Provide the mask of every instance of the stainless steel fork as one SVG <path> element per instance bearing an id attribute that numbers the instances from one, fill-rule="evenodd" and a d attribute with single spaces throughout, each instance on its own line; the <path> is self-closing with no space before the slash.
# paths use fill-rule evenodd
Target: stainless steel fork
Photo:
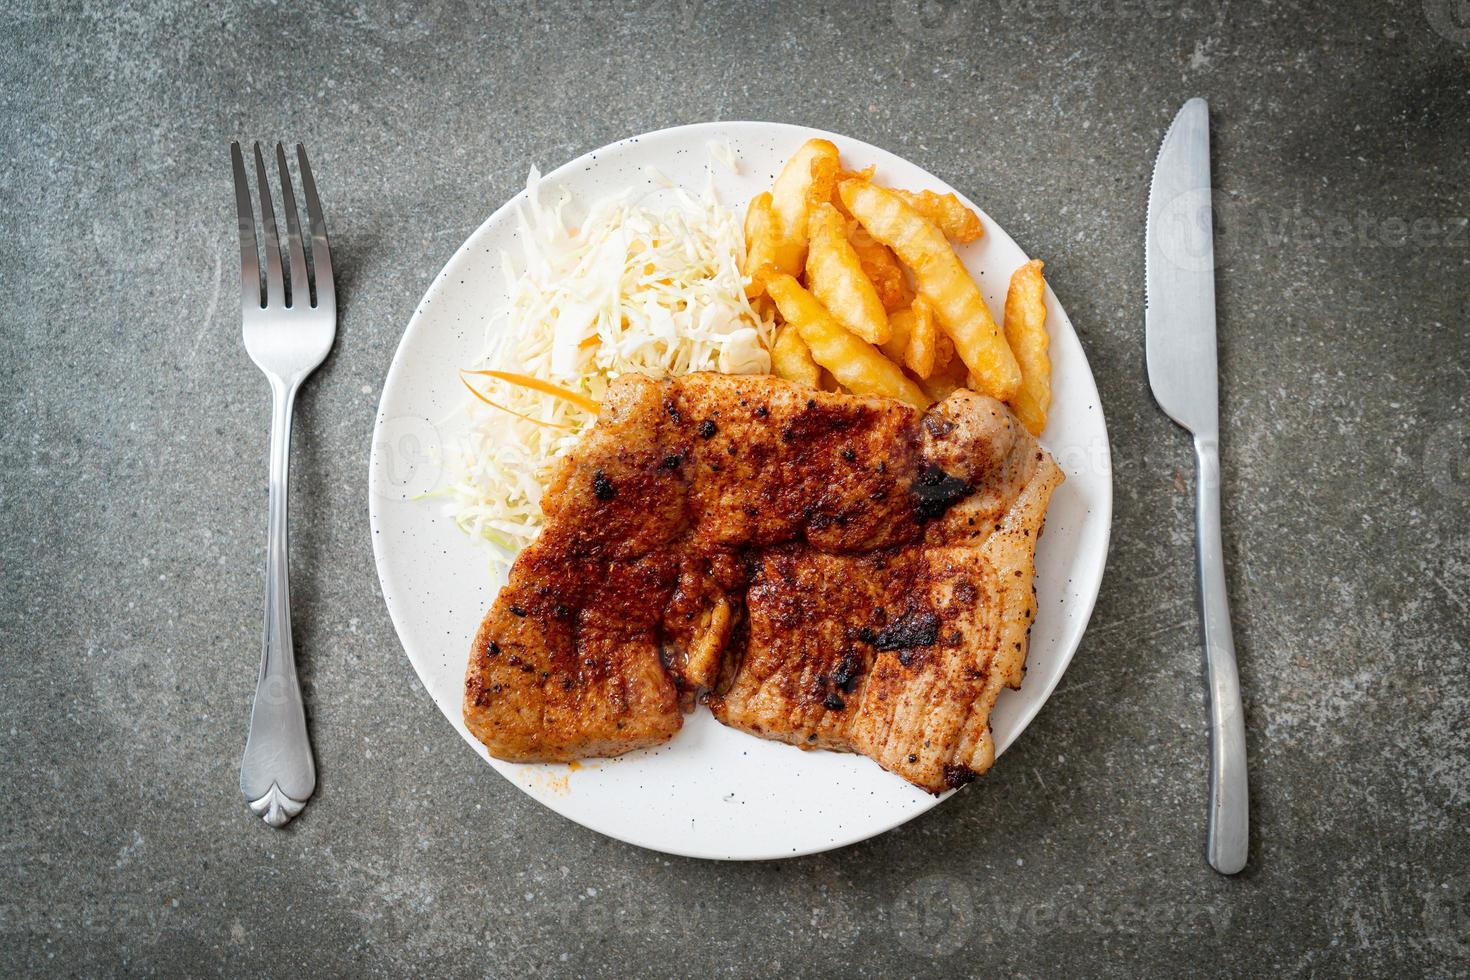
<path id="1" fill-rule="evenodd" d="M 288 473 L 290 433 L 295 396 L 301 383 L 327 357 L 335 338 L 336 308 L 330 250 L 324 218 L 306 153 L 299 143 L 296 150 L 311 239 L 311 276 L 308 269 L 293 187 L 283 146 L 276 144 L 276 156 L 289 249 L 290 277 L 286 279 L 265 162 L 258 142 L 253 149 L 264 239 L 265 279 L 262 284 L 254 214 L 242 150 L 238 143 L 230 144 L 241 247 L 243 340 L 248 354 L 269 380 L 272 396 L 269 483 L 269 509 L 263 653 L 248 739 L 241 767 L 240 788 L 252 811 L 274 827 L 281 827 L 300 812 L 315 789 L 316 775 L 295 661 L 291 627 L 288 564 Z"/>

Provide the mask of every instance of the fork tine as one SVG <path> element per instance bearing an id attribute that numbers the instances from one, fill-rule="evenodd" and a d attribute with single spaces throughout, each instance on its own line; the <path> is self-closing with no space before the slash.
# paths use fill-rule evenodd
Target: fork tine
<path id="1" fill-rule="evenodd" d="M 289 249 L 291 302 L 292 307 L 311 305 L 311 297 L 293 184 L 282 145 L 279 141 L 276 147 L 276 159 L 281 186 Z"/>
<path id="2" fill-rule="evenodd" d="M 258 189 L 265 237 L 265 246 L 267 306 L 278 308 L 284 307 L 284 282 L 279 239 L 276 226 L 274 209 L 269 189 L 269 181 L 259 144 L 255 142 L 254 149 Z"/>
<path id="3" fill-rule="evenodd" d="M 329 242 L 322 209 L 304 146 L 298 143 L 297 150 L 300 175 L 309 219 L 312 242 L 312 266 L 315 277 L 316 295 L 316 306 L 335 311 L 335 293 Z"/>
<path id="4" fill-rule="evenodd" d="M 241 252 L 241 293 L 243 309 L 260 308 L 262 304 L 259 262 L 253 211 L 242 151 L 239 142 L 231 142 L 231 153 Z"/>

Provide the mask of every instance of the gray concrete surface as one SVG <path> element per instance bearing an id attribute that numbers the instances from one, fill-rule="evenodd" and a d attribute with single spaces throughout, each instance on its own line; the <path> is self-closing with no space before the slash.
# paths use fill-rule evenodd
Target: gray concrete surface
<path id="1" fill-rule="evenodd" d="M 1470 531 L 1470 285 L 1470 23 L 1454 0 L 1337 4 L 1039 0 L 912 5 L 567 5 L 163 3 L 5 6 L 0 27 L 0 378 L 8 392 L 0 434 L 3 678 L 0 682 L 0 973 L 21 974 L 494 975 L 1442 975 L 1470 971 L 1470 844 L 1466 837 Z M 524 174 L 636 131 L 715 118 L 763 118 L 828 127 L 891 148 L 969 191 L 1047 265 L 1093 360 L 1112 432 L 1117 502 L 1108 575 L 1089 634 L 1052 702 L 990 777 L 921 820 L 860 846 L 788 863 L 731 866 L 668 858 L 603 839 L 539 808 L 473 757 L 417 685 L 382 606 L 370 554 L 365 484 L 373 410 L 393 349 L 420 293 L 465 234 L 519 186 Z M 296 627 L 321 775 L 318 796 L 288 832 L 273 832 L 243 811 L 235 782 L 258 655 L 267 392 L 240 348 L 227 139 L 302 139 L 312 149 L 335 237 L 342 311 L 337 352 L 306 390 L 298 419 L 293 521 Z M 1218 204 L 1226 526 L 1249 727 L 1254 841 L 1248 871 L 1227 881 L 1202 862 L 1205 742 L 1194 611 L 1189 442 L 1153 405 L 1143 378 L 1141 247 L 1146 180 L 1159 137 L 1177 106 L 1197 94 L 1213 101 Z"/>

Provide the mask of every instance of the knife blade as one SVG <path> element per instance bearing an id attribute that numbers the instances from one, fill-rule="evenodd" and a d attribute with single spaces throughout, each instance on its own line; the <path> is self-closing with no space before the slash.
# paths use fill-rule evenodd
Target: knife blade
<path id="1" fill-rule="evenodd" d="M 1145 321 L 1147 369 L 1153 395 L 1166 414 L 1193 434 L 1198 466 L 1197 495 L 1197 552 L 1210 719 L 1211 764 L 1206 858 L 1219 873 L 1234 874 L 1246 865 L 1248 849 L 1248 789 L 1243 710 L 1231 627 L 1221 540 L 1217 348 L 1214 285 L 1215 270 L 1207 102 L 1198 97 L 1185 103 L 1165 133 L 1155 165 L 1148 202 L 1145 251 L 1146 302 Z"/>
<path id="2" fill-rule="evenodd" d="M 1148 204 L 1148 238 L 1146 252 L 1146 350 L 1149 379 L 1158 403 L 1171 418 L 1196 434 L 1218 434 L 1218 380 L 1214 288 L 1214 264 L 1207 102 L 1197 98 L 1186 103 L 1173 120 L 1161 144 L 1153 175 Z"/>

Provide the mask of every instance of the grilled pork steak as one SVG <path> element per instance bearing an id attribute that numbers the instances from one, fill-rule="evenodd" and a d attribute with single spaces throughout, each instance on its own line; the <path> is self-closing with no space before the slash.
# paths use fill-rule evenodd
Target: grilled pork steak
<path id="1" fill-rule="evenodd" d="M 495 756 L 514 761 L 559 761 L 617 754 L 668 740 L 702 692 L 720 721 L 757 735 L 802 745 L 862 753 L 935 793 L 986 770 L 994 757 L 988 717 L 1001 685 L 1019 686 L 1034 610 L 1032 557 L 1059 469 L 1000 403 L 963 390 L 923 413 L 891 400 L 818 392 L 772 378 L 700 374 L 663 382 L 624 376 L 609 391 L 599 420 L 565 461 L 542 501 L 548 523 L 519 559 L 474 640 L 466 680 L 465 723 Z"/>

